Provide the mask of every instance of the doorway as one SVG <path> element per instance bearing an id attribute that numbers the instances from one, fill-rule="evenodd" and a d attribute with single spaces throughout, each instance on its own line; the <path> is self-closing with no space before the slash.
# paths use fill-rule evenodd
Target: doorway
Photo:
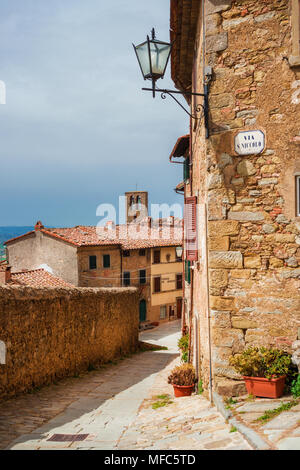
<path id="1" fill-rule="evenodd" d="M 182 315 L 182 298 L 177 298 L 176 301 L 177 318 L 177 319 L 181 319 Z"/>

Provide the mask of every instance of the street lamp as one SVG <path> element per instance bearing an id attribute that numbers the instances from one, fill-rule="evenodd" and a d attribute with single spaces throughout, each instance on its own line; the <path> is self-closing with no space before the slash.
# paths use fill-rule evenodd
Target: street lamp
<path id="1" fill-rule="evenodd" d="M 136 46 L 133 43 L 133 45 L 144 80 L 152 80 L 152 88 L 144 88 L 141 90 L 151 91 L 155 99 L 155 92 L 161 92 L 161 99 L 165 99 L 167 95 L 172 97 L 179 105 L 192 119 L 199 119 L 198 113 L 204 114 L 206 131 L 208 136 L 208 97 L 209 87 L 208 85 L 211 78 L 211 67 L 206 67 L 205 74 L 204 93 L 195 93 L 184 90 L 185 91 L 162 89 L 156 88 L 156 81 L 159 79 L 164 77 L 172 49 L 172 44 L 165 42 L 156 39 L 154 27 L 151 33 L 151 40 L 148 35 L 146 41 Z M 178 94 L 188 96 L 199 96 L 204 98 L 203 104 L 196 104 L 195 107 L 194 114 L 190 113 L 175 97 L 174 94 Z"/>
<path id="2" fill-rule="evenodd" d="M 172 44 L 157 40 L 155 36 L 155 31 L 153 27 L 151 34 L 151 41 L 148 35 L 146 41 L 137 46 L 133 45 L 140 67 L 144 80 L 150 79 L 152 82 L 153 97 L 155 97 L 155 84 L 157 80 L 164 77 L 165 72 L 171 52 Z"/>

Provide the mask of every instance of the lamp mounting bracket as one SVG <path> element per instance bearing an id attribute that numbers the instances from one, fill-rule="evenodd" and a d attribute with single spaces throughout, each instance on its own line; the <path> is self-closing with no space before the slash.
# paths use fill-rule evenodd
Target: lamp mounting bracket
<path id="1" fill-rule="evenodd" d="M 207 106 L 207 95 L 204 93 L 198 93 L 186 91 L 171 90 L 167 89 L 162 89 L 154 87 L 152 88 L 142 88 L 142 90 L 147 91 L 151 91 L 154 98 L 156 92 L 160 93 L 162 99 L 166 99 L 167 95 L 173 98 L 174 101 L 193 119 L 199 119 L 204 115 L 206 120 L 208 111 Z M 174 95 L 180 95 L 195 96 L 199 96 L 204 98 L 204 104 L 199 103 L 195 105 L 194 113 L 190 113 Z"/>

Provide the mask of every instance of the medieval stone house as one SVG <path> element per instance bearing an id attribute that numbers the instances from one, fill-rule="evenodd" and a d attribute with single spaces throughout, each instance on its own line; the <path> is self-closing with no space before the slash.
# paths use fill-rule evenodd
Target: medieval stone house
<path id="1" fill-rule="evenodd" d="M 300 2 L 296 0 L 231 1 L 223 0 L 171 0 L 172 77 L 177 89 L 201 93 L 208 87 L 208 120 L 203 115 L 190 121 L 190 134 L 179 139 L 171 155 L 171 161 L 183 161 L 185 170 L 184 179 L 175 189 L 185 197 L 186 216 L 185 220 L 186 236 L 184 254 L 186 269 L 184 288 L 185 305 L 184 326 L 189 328 L 191 340 L 191 354 L 206 387 L 231 396 L 243 391 L 243 383 L 229 364 L 229 357 L 250 345 L 271 345 L 288 349 L 299 334 L 300 320 L 300 45 Z M 193 114 L 197 104 L 205 105 L 202 97 L 193 97 L 189 102 Z"/>
<path id="2" fill-rule="evenodd" d="M 75 286 L 82 287 L 138 287 L 140 301 L 140 322 L 162 322 L 181 318 L 182 308 L 182 285 L 183 281 L 182 268 L 182 236 L 182 221 L 173 217 L 156 221 L 147 216 L 141 221 L 135 223 L 135 215 L 129 202 L 127 213 L 133 223 L 115 226 L 111 221 L 105 227 L 81 226 L 69 228 L 45 228 L 41 222 L 36 223 L 35 230 L 6 242 L 7 259 L 12 268 L 12 272 L 26 272 L 44 268 L 57 277 Z M 140 217 L 139 203 L 147 208 L 148 196 L 146 192 L 139 193 L 128 193 L 128 202 L 133 195 L 137 211 Z"/>

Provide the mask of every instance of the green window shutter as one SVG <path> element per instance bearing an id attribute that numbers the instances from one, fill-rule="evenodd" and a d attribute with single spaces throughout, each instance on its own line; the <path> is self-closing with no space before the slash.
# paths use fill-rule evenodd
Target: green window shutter
<path id="1" fill-rule="evenodd" d="M 183 168 L 184 172 L 184 176 L 183 174 L 184 181 L 185 181 L 189 180 L 190 176 L 190 161 L 189 157 L 187 157 L 184 162 Z"/>
<path id="2" fill-rule="evenodd" d="M 191 282 L 191 262 L 189 260 L 185 260 L 185 280 L 189 285 Z"/>

